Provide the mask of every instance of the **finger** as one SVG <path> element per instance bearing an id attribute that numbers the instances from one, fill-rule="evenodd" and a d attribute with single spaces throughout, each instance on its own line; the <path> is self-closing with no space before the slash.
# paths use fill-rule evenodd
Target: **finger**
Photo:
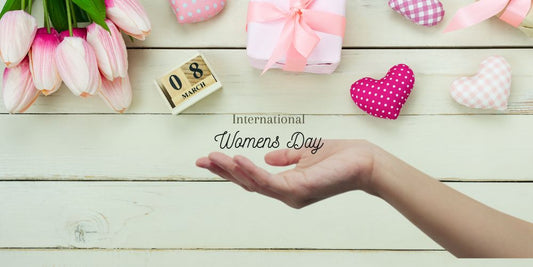
<path id="1" fill-rule="evenodd" d="M 263 169 L 256 166 L 255 164 L 245 157 L 241 156 L 236 156 L 234 159 L 235 163 L 243 170 L 245 174 L 249 177 L 260 187 L 274 192 L 278 190 L 279 182 L 272 180 L 272 174 Z"/>
<path id="2" fill-rule="evenodd" d="M 214 152 L 209 154 L 208 159 L 218 166 L 219 167 L 225 170 L 226 172 L 231 173 L 236 166 L 237 165 L 233 162 L 232 158 L 222 153 L 216 152 Z"/>
<path id="3" fill-rule="evenodd" d="M 274 166 L 287 166 L 295 164 L 299 162 L 303 154 L 301 150 L 287 149 L 282 149 L 284 150 L 279 150 L 271 152 L 265 155 L 265 160 L 267 164 Z"/>
<path id="4" fill-rule="evenodd" d="M 253 191 L 255 186 L 257 187 L 253 181 L 249 179 L 243 178 L 243 177 L 237 168 L 237 164 L 233 160 L 232 158 L 222 153 L 214 152 L 209 155 L 209 159 L 216 165 L 225 171 L 241 184 L 245 186 L 248 191 Z"/>
<path id="5" fill-rule="evenodd" d="M 240 186 L 247 191 L 252 192 L 254 191 L 248 186 L 244 184 L 234 177 L 219 167 L 215 165 L 213 166 L 215 167 L 208 169 L 211 171 L 215 173 L 215 174 L 220 173 L 222 177 Z"/>
<path id="6" fill-rule="evenodd" d="M 235 179 L 227 172 L 215 164 L 210 160 L 207 158 L 202 158 L 198 160 L 197 159 L 196 165 L 199 167 L 207 169 L 213 173 L 225 179 L 231 181 Z"/>
<path id="7" fill-rule="evenodd" d="M 207 158 L 203 158 L 199 160 L 200 162 L 197 161 L 197 165 L 200 167 L 207 169 L 212 173 L 221 177 L 238 185 L 248 191 L 252 191 L 248 187 L 243 184 L 238 180 L 230 174 L 224 170 L 208 159 Z"/>
<path id="8" fill-rule="evenodd" d="M 251 184 L 253 184 L 253 188 L 251 188 L 251 190 L 263 195 L 283 201 L 283 196 L 268 189 L 257 184 L 252 177 L 250 177 L 240 166 L 236 166 L 236 176 L 237 174 L 239 180 L 245 180 L 249 182 Z"/>
<path id="9" fill-rule="evenodd" d="M 199 158 L 196 162 L 197 163 L 195 163 L 197 167 L 203 168 L 207 169 L 210 166 L 211 162 L 207 157 L 201 157 L 203 158 Z"/>

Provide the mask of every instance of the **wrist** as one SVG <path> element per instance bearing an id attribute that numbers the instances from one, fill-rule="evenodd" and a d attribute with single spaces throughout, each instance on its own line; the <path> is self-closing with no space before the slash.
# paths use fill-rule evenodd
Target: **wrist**
<path id="1" fill-rule="evenodd" d="M 365 140 L 354 140 L 351 146 L 351 159 L 352 173 L 349 186 L 350 190 L 360 190 L 373 195 L 378 195 L 379 182 L 376 180 L 381 180 L 381 171 L 383 164 L 383 158 L 385 151 L 372 143 Z"/>
<path id="2" fill-rule="evenodd" d="M 379 147 L 375 146 L 373 153 L 373 160 L 371 176 L 370 176 L 367 188 L 364 191 L 370 194 L 383 198 L 384 191 L 392 181 L 391 181 L 394 177 L 394 164 L 398 165 L 398 159 L 389 153 Z"/>
<path id="3" fill-rule="evenodd" d="M 387 201 L 389 201 L 399 194 L 410 194 L 417 185 L 431 177 L 384 150 L 378 147 L 374 155 L 374 164 L 372 174 L 368 188 L 370 188 L 368 192 L 381 198 Z"/>

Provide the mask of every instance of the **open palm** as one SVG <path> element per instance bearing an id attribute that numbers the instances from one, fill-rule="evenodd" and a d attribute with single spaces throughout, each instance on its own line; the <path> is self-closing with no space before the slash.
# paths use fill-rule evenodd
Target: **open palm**
<path id="1" fill-rule="evenodd" d="M 300 208 L 332 196 L 348 191 L 360 189 L 368 192 L 373 168 L 373 151 L 375 147 L 370 143 L 363 141 L 353 141 L 327 140 L 322 149 L 313 155 L 309 150 L 280 150 L 268 153 L 265 157 L 266 163 L 273 166 L 284 166 L 295 165 L 295 168 L 276 174 L 272 174 L 263 169 L 258 167 L 244 156 L 236 156 L 232 158 L 222 153 L 212 153 L 207 157 L 199 159 L 196 164 L 200 167 L 205 168 L 218 175 L 241 186 L 249 191 L 256 192 L 282 201 L 291 207 Z"/>

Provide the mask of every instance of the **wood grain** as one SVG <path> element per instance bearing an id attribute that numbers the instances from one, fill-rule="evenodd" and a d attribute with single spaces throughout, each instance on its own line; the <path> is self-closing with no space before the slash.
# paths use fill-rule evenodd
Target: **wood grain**
<path id="1" fill-rule="evenodd" d="M 233 251 L 223 250 L 219 251 L 149 250 L 119 251 L 93 250 L 0 250 L 0 261 L 7 266 L 35 266 L 35 262 L 42 266 L 86 266 L 89 261 L 92 266 L 109 267 L 123 266 L 136 267 L 152 266 L 163 267 L 187 266 L 191 267 L 210 266 L 230 267 L 239 266 L 254 266 L 261 267 L 266 266 L 293 267 L 296 263 L 300 266 L 319 267 L 326 266 L 334 262 L 337 267 L 370 266 L 388 266 L 392 264 L 396 266 L 412 266 L 412 262 L 430 265 L 435 267 L 464 266 L 483 267 L 500 265 L 491 265 L 492 261 L 475 262 L 469 261 L 468 265 L 464 265 L 445 252 L 375 252 L 365 251 L 361 252 L 341 251 Z M 513 263 L 509 265 L 509 261 L 495 261 L 499 264 L 505 263 L 506 266 L 527 266 Z"/>
<path id="2" fill-rule="evenodd" d="M 370 140 L 426 172 L 440 179 L 461 181 L 449 185 L 487 204 L 510 214 L 533 222 L 533 167 L 531 163 L 533 115 L 533 40 L 495 18 L 471 28 L 448 34 L 441 33 L 456 10 L 474 0 L 448 0 L 444 2 L 447 14 L 443 23 L 434 28 L 424 28 L 407 21 L 388 7 L 386 1 L 347 0 L 347 29 L 341 66 L 333 75 L 292 74 L 276 71 L 260 76 L 260 71 L 251 68 L 246 57 L 246 16 L 248 0 L 231 0 L 221 15 L 207 22 L 190 25 L 177 24 L 167 1 L 140 0 L 152 20 L 153 33 L 145 42 L 125 40 L 129 48 L 130 71 L 134 93 L 133 105 L 126 115 L 115 114 L 98 98 L 83 99 L 75 97 L 64 87 L 52 96 L 40 98 L 25 115 L 8 115 L 0 103 L 0 266 L 213 266 L 328 266 L 411 266 L 530 266 L 531 262 L 459 262 L 443 251 L 440 247 L 384 202 L 360 192 L 347 193 L 302 210 L 293 210 L 275 201 L 249 193 L 193 166 L 195 159 L 219 148 L 212 138 L 225 130 L 252 136 L 279 136 L 286 141 L 295 130 L 314 137 Z M 380 78 L 391 65 L 407 63 L 416 71 L 417 85 L 399 121 L 391 122 L 370 118 L 357 109 L 347 94 L 351 83 L 364 76 Z M 152 81 L 191 56 L 197 48 L 202 50 L 224 84 L 224 89 L 187 110 L 183 116 L 172 117 Z M 503 55 L 513 66 L 513 84 L 509 112 L 472 110 L 458 105 L 449 97 L 449 85 L 458 77 L 474 74 L 482 60 L 490 55 Z M 307 114 L 305 125 L 232 125 L 232 116 L 236 114 Z M 228 154 L 246 154 L 259 163 L 267 149 L 233 149 Z M 35 1 L 34 14 L 41 23 L 41 1 Z"/>
<path id="3" fill-rule="evenodd" d="M 468 267 L 498 267 L 503 265 L 511 267 L 526 267 L 531 266 L 533 260 L 512 260 L 508 259 L 476 260 L 461 261 L 456 259 L 446 252 L 436 251 L 304 251 L 284 251 L 274 250 L 270 251 L 200 250 L 53 250 L 0 250 L 0 261 L 11 266 L 33 266 L 35 262 L 43 266 L 86 266 L 87 262 L 102 267 L 113 267 L 120 266 L 139 267 L 144 266 L 171 267 L 178 265 L 184 265 L 192 267 L 201 266 L 218 266 L 223 267 L 246 266 L 268 267 L 272 266 L 287 267 L 293 267 L 296 263 L 300 266 L 318 267 L 327 266 L 334 262 L 335 266 L 342 267 L 365 266 L 413 266 L 414 263 L 428 266 L 443 267 L 463 266 Z"/>
<path id="4" fill-rule="evenodd" d="M 296 263 L 300 266 L 318 267 L 327 266 L 334 262 L 335 266 L 342 267 L 365 266 L 389 266 L 393 265 L 398 267 L 411 266 L 415 263 L 428 266 L 443 267 L 467 266 L 472 267 L 498 267 L 503 265 L 513 267 L 522 267 L 531 266 L 533 260 L 510 260 L 494 259 L 489 261 L 485 260 L 475 260 L 461 261 L 457 260 L 446 252 L 434 251 L 409 252 L 391 251 L 274 251 L 249 251 L 219 250 L 215 251 L 191 250 L 0 250 L 0 260 L 9 266 L 34 266 L 36 262 L 41 266 L 87 266 L 87 261 L 96 266 L 105 267 L 127 266 L 132 267 L 156 266 L 161 267 L 172 267 L 184 265 L 192 267 L 201 266 L 218 266 L 223 267 L 246 266 L 268 267 L 272 266 L 287 267 L 293 267 Z"/>
<path id="5" fill-rule="evenodd" d="M 1 215 L 0 220 L 0 248 L 133 248 L 140 249 L 161 248 L 301 248 L 352 249 L 440 249 L 437 245 L 392 208 L 380 199 L 358 192 L 347 193 L 301 210 L 294 210 L 281 203 L 256 194 L 251 194 L 230 183 L 181 183 L 65 182 L 5 182 L 0 184 L 0 195 L 4 197 L 0 204 Z M 453 183 L 451 186 L 495 208 L 531 221 L 533 217 L 530 207 L 533 202 L 532 184 L 482 183 Z"/>
<path id="6" fill-rule="evenodd" d="M 349 95 L 349 88 L 354 81 L 365 76 L 381 78 L 391 66 L 401 63 L 409 64 L 415 71 L 417 80 L 414 91 L 402 114 L 407 115 L 464 114 L 533 114 L 533 64 L 533 53 L 526 49 L 451 50 L 446 49 L 426 50 L 345 50 L 340 68 L 332 75 L 294 74 L 273 70 L 263 76 L 249 65 L 245 52 L 241 50 L 203 50 L 224 86 L 223 90 L 215 93 L 184 112 L 186 114 L 267 113 L 314 114 L 363 114 L 352 101 Z M 505 112 L 477 110 L 464 107 L 454 102 L 449 93 L 451 83 L 457 78 L 475 74 L 481 61 L 490 55 L 501 55 L 506 57 L 513 67 L 513 82 L 509 110 Z M 193 55 L 194 50 L 168 50 L 130 50 L 130 72 L 134 93 L 133 103 L 128 113 L 171 113 L 154 84 L 154 80 Z M 59 92 L 47 97 L 41 96 L 27 113 L 104 113 L 115 114 L 97 97 L 83 99 L 75 96 L 64 86 Z M 5 107 L 0 104 L 0 113 L 6 113 Z"/>
<path id="7" fill-rule="evenodd" d="M 280 137 L 280 148 L 284 148 L 294 132 L 300 131 L 308 137 L 335 139 L 367 139 L 432 175 L 441 179 L 492 180 L 533 180 L 530 154 L 533 149 L 533 143 L 529 142 L 533 123 L 533 116 L 405 116 L 397 122 L 373 119 L 367 116 L 306 116 L 305 125 L 234 125 L 232 115 L 190 115 L 175 117 L 168 115 L 139 115 L 111 116 L 89 115 L 56 116 L 36 115 L 14 116 L 4 115 L 0 117 L 0 125 L 10 126 L 0 131 L 0 178 L 6 180 L 16 179 L 123 180 L 208 180 L 215 178 L 211 174 L 194 166 L 195 159 L 214 151 L 220 151 L 219 145 L 213 137 L 226 131 L 233 134 L 240 130 L 239 137 Z M 272 149 L 255 149 L 250 147 L 223 151 L 232 154 L 245 154 L 260 164 L 264 154 Z"/>

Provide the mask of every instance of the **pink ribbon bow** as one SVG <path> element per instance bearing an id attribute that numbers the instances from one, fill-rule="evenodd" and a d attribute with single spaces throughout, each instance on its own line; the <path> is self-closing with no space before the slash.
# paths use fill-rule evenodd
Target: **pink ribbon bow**
<path id="1" fill-rule="evenodd" d="M 283 69 L 287 71 L 303 72 L 306 66 L 308 58 L 320 41 L 320 38 L 315 31 L 327 33 L 344 37 L 345 28 L 346 22 L 345 17 L 337 14 L 308 9 L 308 7 L 316 0 L 290 0 L 290 10 L 282 10 L 272 3 L 251 1 L 249 4 L 247 23 L 254 22 L 264 23 L 284 19 L 285 23 L 277 44 L 270 58 L 263 71 L 263 74 L 269 69 L 280 59 L 285 55 L 286 61 L 285 65 Z"/>
<path id="2" fill-rule="evenodd" d="M 524 20 L 531 8 L 531 0 L 481 0 L 458 10 L 451 22 L 443 32 L 450 32 L 472 26 L 492 17 L 503 11 L 504 11 L 500 18 L 502 20 L 515 27 L 518 27 Z"/>

